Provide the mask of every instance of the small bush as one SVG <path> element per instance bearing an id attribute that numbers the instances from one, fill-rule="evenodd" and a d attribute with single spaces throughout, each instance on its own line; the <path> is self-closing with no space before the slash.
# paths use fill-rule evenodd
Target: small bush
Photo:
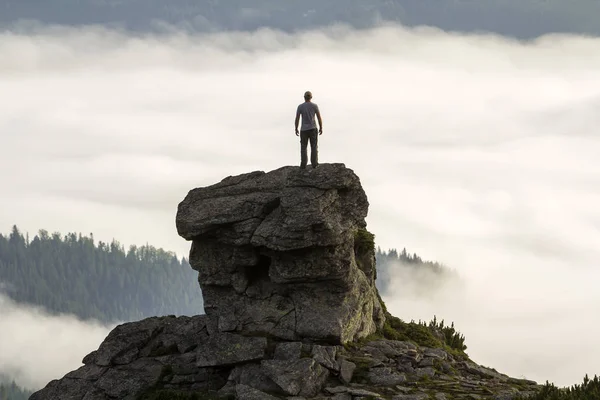
<path id="1" fill-rule="evenodd" d="M 375 235 L 365 229 L 359 229 L 355 232 L 354 243 L 355 254 L 365 254 L 371 252 L 374 254 L 375 248 Z"/>
<path id="2" fill-rule="evenodd" d="M 586 400 L 596 400 L 600 399 L 600 379 L 597 375 L 591 380 L 586 374 L 581 385 L 577 384 L 567 388 L 559 388 L 547 382 L 546 383 L 537 394 L 527 397 L 518 397 L 516 400 Z"/>
<path id="3" fill-rule="evenodd" d="M 444 320 L 438 323 L 435 316 L 431 322 L 427 323 L 419 321 L 418 323 L 413 321 L 407 323 L 398 318 L 393 316 L 388 313 L 386 319 L 382 332 L 383 336 L 387 339 L 413 342 L 420 346 L 435 348 L 444 348 L 448 350 L 453 350 L 455 355 L 465 355 L 464 351 L 468 348 L 464 343 L 465 337 L 455 330 L 453 322 L 451 326 L 444 326 Z"/>
<path id="4" fill-rule="evenodd" d="M 464 343 L 465 339 L 464 335 L 455 330 L 453 321 L 450 326 L 444 326 L 444 320 L 438 323 L 435 315 L 434 318 L 428 325 L 428 329 L 439 332 L 443 335 L 445 344 L 451 348 L 463 352 L 468 348 Z"/>

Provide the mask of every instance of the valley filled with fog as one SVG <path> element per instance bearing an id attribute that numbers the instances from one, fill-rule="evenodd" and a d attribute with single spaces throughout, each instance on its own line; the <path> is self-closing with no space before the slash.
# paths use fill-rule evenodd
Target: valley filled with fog
<path id="1" fill-rule="evenodd" d="M 381 249 L 405 247 L 426 259 L 442 262 L 460 274 L 462 282 L 415 296 L 410 275 L 391 272 L 385 300 L 391 313 L 406 320 L 444 318 L 465 335 L 470 358 L 513 376 L 568 386 L 597 371 L 600 348 L 593 345 L 600 332 L 600 293 L 596 288 L 600 273 L 600 169 L 598 127 L 600 123 L 600 39 L 573 35 L 547 35 L 527 43 L 492 35 L 445 33 L 436 29 L 388 25 L 363 31 L 343 26 L 290 33 L 266 29 L 254 32 L 183 33 L 132 35 L 107 28 L 52 28 L 0 33 L 0 137 L 0 182 L 0 231 L 7 232 L 14 223 L 32 235 L 42 228 L 51 231 L 93 233 L 97 240 L 120 239 L 125 245 L 150 243 L 187 257 L 190 245 L 177 235 L 174 222 L 177 205 L 190 189 L 215 183 L 229 175 L 299 164 L 299 144 L 293 129 L 294 114 L 305 90 L 311 90 L 324 118 L 324 133 L 319 139 L 320 162 L 343 162 L 359 176 L 370 200 L 368 227 Z M 6 282 L 0 302 L 0 373 L 10 374 L 20 385 L 33 389 L 78 367 L 82 357 L 96 348 L 113 325 L 79 320 L 71 315 L 58 316 L 8 300 Z"/>

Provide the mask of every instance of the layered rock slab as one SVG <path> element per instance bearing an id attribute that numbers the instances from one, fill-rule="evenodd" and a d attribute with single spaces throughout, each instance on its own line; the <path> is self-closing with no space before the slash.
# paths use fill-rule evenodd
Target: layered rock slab
<path id="1" fill-rule="evenodd" d="M 97 349 L 84 358 L 84 366 L 49 384 L 31 396 L 31 400 L 137 400 L 178 399 L 269 400 L 282 399 L 356 400 L 361 398 L 382 399 L 477 399 L 511 400 L 519 394 L 533 393 L 537 386 L 534 382 L 513 378 L 474 363 L 466 357 L 450 353 L 445 350 L 421 347 L 412 343 L 380 339 L 344 346 L 327 346 L 307 340 L 291 342 L 215 331 L 210 332 L 208 316 L 184 317 L 170 316 L 123 324 L 115 328 Z"/>
<path id="2" fill-rule="evenodd" d="M 303 170 L 296 167 L 285 167 L 269 172 L 255 172 L 226 178 L 217 184 L 192 190 L 179 205 L 176 220 L 178 233 L 191 242 L 190 263 L 199 273 L 199 282 L 203 292 L 205 311 L 217 331 L 269 336 L 287 340 L 314 339 L 340 344 L 365 337 L 382 327 L 385 319 L 375 286 L 375 262 L 373 246 L 361 246 L 360 240 L 367 235 L 365 218 L 368 212 L 368 200 L 358 177 L 342 164 L 322 164 L 318 168 Z"/>

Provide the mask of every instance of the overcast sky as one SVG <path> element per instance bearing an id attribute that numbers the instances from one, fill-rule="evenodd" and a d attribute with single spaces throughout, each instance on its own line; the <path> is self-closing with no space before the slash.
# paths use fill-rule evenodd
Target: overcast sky
<path id="1" fill-rule="evenodd" d="M 56 30 L 28 35 L 0 34 L 0 231 L 8 233 L 13 223 L 33 235 L 39 229 L 93 233 L 98 240 L 119 239 L 124 245 L 149 243 L 186 255 L 189 245 L 177 236 L 174 222 L 177 205 L 191 188 L 215 183 L 228 175 L 299 164 L 299 143 L 292 128 L 295 110 L 305 90 L 311 90 L 324 118 L 324 134 L 320 138 L 320 162 L 343 162 L 360 176 L 371 203 L 368 224 L 381 248 L 400 247 L 453 267 L 467 280 L 467 290 L 444 293 L 418 303 L 402 295 L 405 282 L 396 278 L 397 297 L 386 299 L 392 312 L 403 319 L 439 317 L 454 321 L 465 337 L 469 355 L 476 361 L 515 376 L 566 385 L 580 381 L 585 373 L 599 373 L 600 293 L 595 285 L 600 277 L 600 141 L 597 130 L 600 125 L 600 39 L 547 36 L 526 44 L 492 36 L 462 36 L 431 30 L 405 30 L 400 27 L 386 27 L 358 32 L 336 29 L 292 36 L 265 30 L 252 34 L 218 34 L 213 36 L 125 37 L 116 32 L 92 30 Z"/>

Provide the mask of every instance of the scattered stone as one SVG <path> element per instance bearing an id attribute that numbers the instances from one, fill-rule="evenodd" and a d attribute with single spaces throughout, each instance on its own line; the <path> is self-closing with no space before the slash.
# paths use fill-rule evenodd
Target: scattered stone
<path id="1" fill-rule="evenodd" d="M 427 357 L 441 360 L 445 360 L 448 358 L 448 354 L 443 349 L 433 348 L 424 348 L 423 351 L 424 356 Z"/>
<path id="2" fill-rule="evenodd" d="M 491 369 L 481 366 L 469 361 L 465 361 L 458 365 L 469 373 L 479 376 L 486 379 L 495 379 L 504 382 L 508 381 L 509 377 L 503 374 L 501 374 Z"/>
<path id="3" fill-rule="evenodd" d="M 333 371 L 339 372 L 339 366 L 336 360 L 336 355 L 337 349 L 333 346 L 326 346 L 314 345 L 312 348 L 312 355 L 313 359 L 323 366 Z"/>
<path id="4" fill-rule="evenodd" d="M 228 380 L 236 384 L 240 384 L 254 388 L 265 392 L 272 393 L 282 392 L 281 390 L 275 382 L 265 374 L 261 365 L 252 363 L 253 364 L 245 364 L 237 366 L 234 368 L 229 376 Z"/>
<path id="5" fill-rule="evenodd" d="M 407 381 L 406 376 L 398 373 L 394 371 L 389 367 L 382 367 L 380 368 L 373 368 L 369 370 L 368 377 L 370 382 L 378 386 L 394 386 Z"/>
<path id="6" fill-rule="evenodd" d="M 338 393 L 340 394 L 335 394 L 332 398 L 331 396 L 331 400 L 352 400 L 352 396 L 348 393 Z"/>
<path id="7" fill-rule="evenodd" d="M 351 396 L 356 397 L 361 396 L 366 398 L 379 399 L 385 399 L 380 394 L 375 392 L 358 388 L 348 388 L 348 392 Z"/>
<path id="8" fill-rule="evenodd" d="M 411 365 L 414 367 L 418 366 L 419 363 L 422 359 L 423 358 L 421 354 L 415 349 L 409 349 L 398 358 L 400 363 L 402 364 L 406 364 Z"/>
<path id="9" fill-rule="evenodd" d="M 337 386 L 335 387 L 327 387 L 323 390 L 326 392 L 330 394 L 347 393 L 349 389 L 348 387 L 342 386 Z"/>
<path id="10" fill-rule="evenodd" d="M 217 393 L 218 397 L 223 398 L 234 398 L 236 395 L 236 383 L 233 381 L 229 380 L 221 389 L 219 389 Z"/>
<path id="11" fill-rule="evenodd" d="M 76 370 L 69 373 L 64 378 L 79 379 L 93 381 L 97 380 L 109 369 L 106 367 L 100 367 L 96 365 L 93 364 L 89 365 L 85 365 Z"/>
<path id="12" fill-rule="evenodd" d="M 163 365 L 153 360 L 149 360 L 139 359 L 124 368 L 111 368 L 93 385 L 109 397 L 121 399 L 131 396 L 136 396 L 141 393 L 146 389 L 153 386 L 158 383 L 163 372 Z"/>
<path id="13" fill-rule="evenodd" d="M 261 365 L 265 374 L 270 378 L 288 395 L 312 397 L 318 394 L 323 386 L 329 374 L 327 370 L 314 360 L 305 358 L 293 361 L 283 360 L 266 360 L 262 361 Z"/>
<path id="14" fill-rule="evenodd" d="M 494 396 L 494 400 L 512 400 L 516 397 L 516 393 L 512 392 L 506 392 L 497 394 Z"/>
<path id="15" fill-rule="evenodd" d="M 340 367 L 340 379 L 343 383 L 348 384 L 352 381 L 353 375 L 357 365 L 345 359 L 340 359 L 339 363 Z"/>
<path id="16" fill-rule="evenodd" d="M 392 397 L 392 400 L 429 400 L 429 395 L 425 393 L 420 393 L 416 394 L 404 394 L 396 395 Z"/>
<path id="17" fill-rule="evenodd" d="M 265 337 L 247 337 L 235 334 L 225 333 L 219 333 L 221 334 L 211 335 L 209 340 L 199 346 L 196 351 L 197 356 L 196 365 L 199 367 L 232 365 L 247 361 L 259 360 L 264 358 L 267 345 L 267 341 Z"/>
<path id="18" fill-rule="evenodd" d="M 431 378 L 435 376 L 436 372 L 434 368 L 430 367 L 427 367 L 423 368 L 417 368 L 415 372 L 418 378 L 428 377 Z"/>
<path id="19" fill-rule="evenodd" d="M 434 359 L 430 357 L 426 357 L 418 363 L 418 366 L 421 367 L 433 367 L 434 365 Z"/>
<path id="20" fill-rule="evenodd" d="M 118 326 L 112 330 L 97 350 L 84 358 L 84 364 L 95 364 L 99 366 L 124 365 L 129 363 L 136 359 L 141 349 L 153 338 L 161 324 L 161 318 L 153 317 L 140 322 L 125 323 Z"/>
<path id="21" fill-rule="evenodd" d="M 245 385 L 239 384 L 235 387 L 237 398 L 236 396 L 237 400 L 279 400 L 275 397 L 261 391 Z"/>
<path id="22" fill-rule="evenodd" d="M 377 340 L 367 344 L 364 348 L 367 351 L 374 349 L 376 349 L 383 354 L 386 358 L 395 358 L 409 353 L 408 350 L 412 350 L 410 353 L 413 351 L 416 351 L 416 347 L 412 343 L 399 341 L 387 340 Z"/>
<path id="23" fill-rule="evenodd" d="M 277 344 L 275 350 L 274 359 L 281 360 L 295 360 L 300 358 L 301 356 L 303 345 L 301 342 L 284 342 Z"/>

